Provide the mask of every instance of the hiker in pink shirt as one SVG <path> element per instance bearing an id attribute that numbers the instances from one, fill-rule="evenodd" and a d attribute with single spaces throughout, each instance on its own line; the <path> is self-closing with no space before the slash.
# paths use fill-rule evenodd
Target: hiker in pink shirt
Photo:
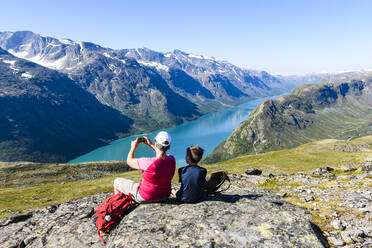
<path id="1" fill-rule="evenodd" d="M 166 154 L 167 150 L 169 150 L 171 142 L 171 137 L 169 133 L 163 131 L 158 133 L 155 139 L 155 145 L 146 137 L 136 139 L 131 142 L 131 148 L 127 157 L 127 163 L 131 168 L 141 170 L 142 172 L 142 179 L 140 183 L 137 183 L 131 180 L 122 178 L 116 178 L 114 181 L 114 188 L 115 194 L 122 191 L 125 195 L 130 193 L 137 202 L 154 201 L 160 201 L 168 198 L 171 192 L 171 181 L 175 172 L 175 158 L 171 155 Z M 134 155 L 137 147 L 140 142 L 142 142 L 150 147 L 155 151 L 156 155 L 155 157 L 147 158 L 143 158 L 135 159 Z"/>

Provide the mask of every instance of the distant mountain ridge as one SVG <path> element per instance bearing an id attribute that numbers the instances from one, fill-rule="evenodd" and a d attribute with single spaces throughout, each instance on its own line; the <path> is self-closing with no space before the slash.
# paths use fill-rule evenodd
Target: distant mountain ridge
<path id="1" fill-rule="evenodd" d="M 178 50 L 167 53 L 161 53 L 146 48 L 117 50 L 103 47 L 90 42 L 77 42 L 67 39 L 58 39 L 39 35 L 29 31 L 0 32 L 0 48 L 4 49 L 2 55 L 10 58 L 5 60 L 13 63 L 2 63 L 0 91 L 4 92 L 3 99 L 10 98 L 3 111 L 12 111 L 2 113 L 0 125 L 4 127 L 1 140 L 4 153 L 0 160 L 59 161 L 63 161 L 86 152 L 108 141 L 133 133 L 139 133 L 175 125 L 193 119 L 222 107 L 230 107 L 253 98 L 275 94 L 286 91 L 296 83 L 286 81 L 285 77 L 275 77 L 264 71 L 257 71 L 241 68 L 224 61 L 219 61 L 214 58 L 191 54 Z M 25 109 L 38 109 L 43 118 L 38 121 L 45 126 L 44 130 L 29 130 L 29 125 L 36 125 L 38 118 L 22 116 L 22 104 L 28 105 Z M 39 82 L 47 82 L 51 85 L 55 82 L 63 81 L 58 88 L 40 88 Z M 11 114 L 19 121 L 25 120 L 22 124 L 9 122 Z M 36 63 L 40 66 L 10 57 L 11 55 Z M 66 145 L 73 140 L 73 136 L 80 140 L 70 146 Z M 62 133 L 57 130 L 60 126 L 69 131 Z M 59 102 L 76 102 L 75 105 L 65 105 Z M 34 99 L 22 102 L 20 96 Z M 78 92 L 82 93 L 82 99 L 77 100 Z M 66 141 L 58 143 L 59 135 Z M 60 108 L 55 108 L 52 102 L 57 102 Z M 66 115 L 70 118 L 69 122 L 65 121 Z M 49 134 L 37 136 L 45 131 Z M 96 121 L 97 116 L 102 116 L 100 120 Z M 88 107 L 88 102 L 92 102 L 92 106 Z M 43 72 L 38 74 L 32 70 Z M 9 83 L 15 81 L 10 88 Z M 20 113 L 14 113 L 16 108 Z M 70 100 L 60 100 L 66 98 Z"/>
<path id="2" fill-rule="evenodd" d="M 243 69 L 225 61 L 219 61 L 211 57 L 199 55 L 190 54 L 177 49 L 172 52 L 164 53 L 156 52 L 146 48 L 142 48 L 138 49 L 134 49 L 122 50 L 125 56 L 135 58 L 141 63 L 153 67 L 159 71 L 166 71 L 173 68 L 174 69 L 182 70 L 200 81 L 203 86 L 207 88 L 218 97 L 226 96 L 231 96 L 228 91 L 230 87 L 242 94 L 255 95 L 260 95 L 264 94 L 269 90 L 276 87 L 281 84 L 279 80 L 265 72 Z M 219 87 L 225 90 L 225 92 L 215 90 Z M 224 86 L 223 82 L 227 82 Z M 232 96 L 238 96 L 237 94 Z"/>
<path id="3" fill-rule="evenodd" d="M 252 112 L 247 119 L 238 126 L 225 141 L 218 145 L 212 153 L 206 157 L 205 162 L 210 163 L 225 160 L 242 155 L 260 153 L 288 148 L 292 148 L 302 144 L 322 139 L 334 138 L 339 139 L 351 139 L 366 135 L 372 135 L 372 78 L 366 78 L 358 80 L 352 80 L 346 81 L 334 78 L 332 82 L 328 82 L 312 85 L 304 85 L 293 90 L 291 94 L 282 96 L 274 100 L 265 100 L 258 106 Z"/>
<path id="4" fill-rule="evenodd" d="M 77 86 L 75 82 L 69 79 L 66 75 L 14 56 L 0 48 L 0 161 L 19 161 L 58 162 L 67 161 L 75 157 L 105 144 L 109 141 L 123 136 L 129 133 L 132 121 L 116 110 L 102 104 L 91 94 Z"/>
<path id="5" fill-rule="evenodd" d="M 134 121 L 133 129 L 139 132 L 178 124 L 225 106 L 232 106 L 252 98 L 274 94 L 285 91 L 286 86 L 280 80 L 264 71 L 254 71 L 240 68 L 229 63 L 220 61 L 210 57 L 190 54 L 177 50 L 170 53 L 164 53 L 156 52 L 146 48 L 140 49 L 128 49 L 116 50 L 107 48 L 88 42 L 77 42 L 70 40 L 42 36 L 29 31 L 20 31 L 16 32 L 0 32 L 0 47 L 18 57 L 26 59 L 66 74 L 81 87 L 94 95 L 102 103 L 116 109 Z"/>

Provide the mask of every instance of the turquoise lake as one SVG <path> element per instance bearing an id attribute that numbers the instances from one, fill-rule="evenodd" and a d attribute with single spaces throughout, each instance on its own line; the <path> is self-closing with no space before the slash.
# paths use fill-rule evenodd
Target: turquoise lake
<path id="1" fill-rule="evenodd" d="M 177 166 L 181 166 L 186 164 L 185 159 L 186 148 L 191 145 L 198 145 L 205 149 L 204 156 L 212 152 L 215 147 L 229 136 L 233 129 L 237 127 L 240 123 L 246 119 L 251 111 L 265 98 L 261 98 L 252 100 L 232 108 L 224 108 L 220 109 L 216 112 L 205 115 L 196 120 L 184 123 L 178 126 L 157 130 L 151 133 L 135 135 L 116 140 L 105 146 L 99 148 L 72 160 L 68 163 L 110 160 L 126 160 L 127 154 L 130 148 L 130 142 L 137 137 L 148 136 L 154 143 L 154 138 L 158 132 L 163 130 L 169 132 L 172 138 L 171 148 L 167 153 L 175 156 Z M 134 157 L 151 157 L 155 155 L 151 148 L 143 144 L 139 144 Z M 267 97 L 271 99 L 276 97 Z"/>

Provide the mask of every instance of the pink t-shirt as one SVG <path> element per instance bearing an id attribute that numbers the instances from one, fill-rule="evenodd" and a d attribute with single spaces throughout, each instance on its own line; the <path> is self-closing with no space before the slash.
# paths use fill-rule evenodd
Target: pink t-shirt
<path id="1" fill-rule="evenodd" d="M 142 158 L 138 159 L 138 165 L 142 172 L 142 180 L 139 186 L 139 193 L 143 199 L 148 200 L 159 200 L 163 199 L 168 198 L 171 192 L 171 181 L 174 175 L 175 169 L 175 159 L 172 155 L 168 155 L 161 159 L 156 157 L 152 158 Z"/>
<path id="2" fill-rule="evenodd" d="M 137 160 L 139 168 L 143 171 L 147 170 L 147 168 L 158 158 L 154 157 L 143 157 L 145 158 L 140 158 Z"/>

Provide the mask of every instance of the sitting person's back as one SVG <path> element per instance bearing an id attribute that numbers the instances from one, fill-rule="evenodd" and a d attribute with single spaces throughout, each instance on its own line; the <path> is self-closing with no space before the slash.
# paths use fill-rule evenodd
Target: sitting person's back
<path id="1" fill-rule="evenodd" d="M 140 202 L 160 201 L 168 198 L 171 192 L 171 183 L 176 167 L 175 158 L 171 155 L 167 155 L 166 152 L 170 147 L 171 141 L 171 137 L 169 133 L 163 131 L 158 133 L 155 139 L 155 146 L 147 137 L 137 138 L 131 142 L 131 148 L 127 157 L 127 163 L 130 168 L 141 170 L 142 172 L 142 177 L 141 184 L 128 179 L 122 178 L 116 178 L 114 182 L 114 190 L 115 194 L 119 192 L 126 194 L 131 194 L 135 201 Z M 134 155 L 139 143 L 143 143 L 147 145 L 155 151 L 156 157 L 134 159 Z"/>
<path id="2" fill-rule="evenodd" d="M 186 161 L 189 165 L 179 168 L 178 171 L 179 179 L 181 183 L 181 188 L 176 194 L 177 199 L 181 201 L 190 203 L 197 202 L 201 200 L 206 196 L 204 188 L 206 183 L 205 176 L 206 178 L 207 171 L 206 169 L 197 165 L 197 163 L 201 160 L 204 150 L 198 146 L 191 146 L 187 148 Z"/>

